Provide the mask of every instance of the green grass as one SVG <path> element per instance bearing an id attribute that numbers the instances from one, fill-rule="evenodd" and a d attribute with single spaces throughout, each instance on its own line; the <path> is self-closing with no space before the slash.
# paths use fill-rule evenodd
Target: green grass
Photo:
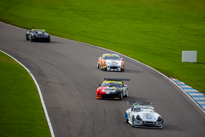
<path id="1" fill-rule="evenodd" d="M 47 137 L 51 136 L 46 120 L 40 100 L 37 89 L 31 77 L 27 71 L 20 65 L 12 59 L 6 55 L 1 52 L 0 53 L 0 109 L 0 137 Z"/>
<path id="2" fill-rule="evenodd" d="M 172 76 L 195 88 L 200 91 L 205 92 L 205 47 L 205 1 L 203 0 L 119 0 L 43 0 L 24 1 L 20 0 L 4 0 L 0 2 L 0 20 L 9 23 L 25 28 L 36 27 L 43 28 L 51 34 L 67 38 L 92 44 L 114 50 L 138 60 L 160 71 L 168 76 Z M 197 50 L 197 63 L 182 63 L 182 50 Z"/>

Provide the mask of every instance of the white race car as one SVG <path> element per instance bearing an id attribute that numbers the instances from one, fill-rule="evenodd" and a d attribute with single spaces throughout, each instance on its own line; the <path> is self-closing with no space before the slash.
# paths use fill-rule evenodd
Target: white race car
<path id="1" fill-rule="evenodd" d="M 161 116 L 157 112 L 156 114 L 154 107 L 150 105 L 152 104 L 149 102 L 135 102 L 131 101 L 127 103 L 129 104 L 132 103 L 132 107 L 126 110 L 125 115 L 125 121 L 126 123 L 130 123 L 133 127 L 146 127 L 159 128 L 163 128 L 163 120 Z"/>
<path id="2" fill-rule="evenodd" d="M 103 54 L 101 58 L 100 56 L 97 61 L 97 68 L 100 68 L 101 70 L 114 71 L 124 71 L 125 68 L 124 63 L 122 60 L 122 58 L 120 58 L 120 56 L 116 54 Z"/>

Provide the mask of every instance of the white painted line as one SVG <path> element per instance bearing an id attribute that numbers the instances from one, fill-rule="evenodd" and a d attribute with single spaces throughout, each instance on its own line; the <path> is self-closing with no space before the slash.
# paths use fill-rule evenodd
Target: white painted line
<path id="1" fill-rule="evenodd" d="M 186 84 L 183 82 L 178 82 L 178 84 Z"/>
<path id="2" fill-rule="evenodd" d="M 52 126 L 50 120 L 49 116 L 48 115 L 47 111 L 43 98 L 40 88 L 35 78 L 31 72 L 20 62 L 16 59 L 7 53 L 1 50 L 0 51 L 4 53 L 13 59 L 26 69 L 28 73 L 29 73 L 33 80 L 38 90 L 38 91 L 40 98 L 43 108 L 46 118 L 48 126 L 49 126 L 50 132 L 52 137 L 55 137 Z"/>
<path id="3" fill-rule="evenodd" d="M 189 86 L 184 86 L 178 85 L 182 87 L 182 88 L 186 88 L 184 87 L 189 88 L 193 88 Z"/>
<path id="4" fill-rule="evenodd" d="M 189 93 L 191 96 L 196 95 L 204 95 L 201 93 Z"/>
<path id="5" fill-rule="evenodd" d="M 205 104 L 205 102 L 197 102 L 200 104 Z"/>
<path id="6" fill-rule="evenodd" d="M 199 92 L 199 91 L 191 89 L 183 89 L 186 91 L 194 91 L 192 92 L 196 91 Z"/>
<path id="7" fill-rule="evenodd" d="M 205 97 L 194 97 L 195 100 L 205 100 Z"/>

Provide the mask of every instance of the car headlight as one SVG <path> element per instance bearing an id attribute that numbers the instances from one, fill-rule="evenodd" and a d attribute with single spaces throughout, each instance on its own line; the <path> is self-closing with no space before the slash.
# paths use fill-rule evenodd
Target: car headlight
<path id="1" fill-rule="evenodd" d="M 163 121 L 161 120 L 163 119 L 159 116 L 157 120 L 157 122 Z"/>
<path id="2" fill-rule="evenodd" d="M 136 118 L 138 120 L 142 120 L 138 114 Z"/>

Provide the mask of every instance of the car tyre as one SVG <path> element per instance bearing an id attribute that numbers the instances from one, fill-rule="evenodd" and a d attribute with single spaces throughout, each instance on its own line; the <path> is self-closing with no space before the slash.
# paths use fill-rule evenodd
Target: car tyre
<path id="1" fill-rule="evenodd" d="M 121 92 L 120 96 L 120 100 L 124 99 L 123 98 L 123 93 Z"/>
<path id="2" fill-rule="evenodd" d="M 101 64 L 100 68 L 102 72 L 103 70 L 103 68 Z"/>
<path id="3" fill-rule="evenodd" d="M 97 67 L 99 70 L 99 65 L 97 61 Z"/>
<path id="4" fill-rule="evenodd" d="M 28 36 L 26 34 L 26 40 L 29 40 Z"/>
<path id="5" fill-rule="evenodd" d="M 30 42 L 33 42 L 32 36 L 30 36 Z"/>
<path id="6" fill-rule="evenodd" d="M 127 113 L 125 111 L 125 122 L 128 123 Z"/>
<path id="7" fill-rule="evenodd" d="M 100 67 L 101 71 L 104 71 L 107 70 L 103 68 L 102 65 Z"/>
<path id="8" fill-rule="evenodd" d="M 125 95 L 125 97 L 128 97 L 128 90 Z"/>
<path id="9" fill-rule="evenodd" d="M 134 127 L 134 115 L 132 118 L 132 127 Z"/>

